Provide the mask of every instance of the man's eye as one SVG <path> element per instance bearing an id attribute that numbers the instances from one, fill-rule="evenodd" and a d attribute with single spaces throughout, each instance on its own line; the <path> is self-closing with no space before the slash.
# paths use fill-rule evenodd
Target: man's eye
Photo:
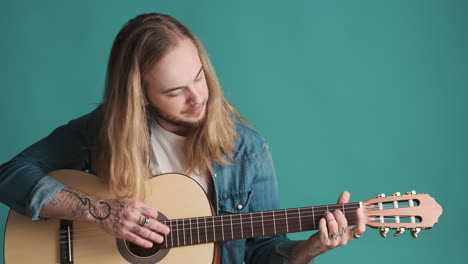
<path id="1" fill-rule="evenodd" d="M 171 97 L 175 97 L 179 95 L 180 94 L 180 90 L 176 90 L 178 91 L 172 91 L 174 92 L 167 93 L 167 96 Z"/>
<path id="2" fill-rule="evenodd" d="M 197 82 L 203 79 L 204 74 L 202 72 L 196 80 Z"/>

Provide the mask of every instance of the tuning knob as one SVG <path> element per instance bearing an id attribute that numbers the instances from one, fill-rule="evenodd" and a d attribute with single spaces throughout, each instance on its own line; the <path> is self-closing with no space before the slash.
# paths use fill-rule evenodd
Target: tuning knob
<path id="1" fill-rule="evenodd" d="M 395 233 L 394 236 L 397 237 L 403 233 L 405 232 L 405 228 L 397 228 Z"/>
<path id="2" fill-rule="evenodd" d="M 388 231 L 389 233 L 389 228 L 383 228 L 383 227 L 379 229 L 380 235 L 384 238 L 388 237 L 387 236 Z"/>
<path id="3" fill-rule="evenodd" d="M 399 192 L 397 192 L 392 195 L 394 196 L 401 196 L 401 193 Z"/>
<path id="4" fill-rule="evenodd" d="M 383 198 L 387 196 L 383 193 L 379 194 L 378 193 L 377 198 Z"/>
<path id="5" fill-rule="evenodd" d="M 418 234 L 421 230 L 421 228 L 412 228 L 411 230 L 411 234 L 413 238 L 418 238 Z"/>
<path id="6" fill-rule="evenodd" d="M 411 195 L 412 194 L 413 195 L 417 193 L 415 192 L 417 191 L 413 190 L 409 192 L 406 192 L 406 195 Z"/>

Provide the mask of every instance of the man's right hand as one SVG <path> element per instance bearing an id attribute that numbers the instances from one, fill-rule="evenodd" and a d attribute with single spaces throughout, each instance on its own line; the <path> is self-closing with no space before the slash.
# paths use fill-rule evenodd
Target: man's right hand
<path id="1" fill-rule="evenodd" d="M 50 201 L 47 205 L 43 207 L 40 214 L 42 217 L 86 221 L 94 223 L 106 232 L 118 238 L 124 239 L 137 245 L 142 247 L 149 248 L 153 247 L 153 242 L 160 243 L 164 242 L 164 236 L 170 232 L 169 227 L 163 224 L 157 220 L 158 211 L 145 203 L 126 198 L 122 199 L 116 199 L 100 200 L 95 197 L 70 188 L 65 188 Z"/>

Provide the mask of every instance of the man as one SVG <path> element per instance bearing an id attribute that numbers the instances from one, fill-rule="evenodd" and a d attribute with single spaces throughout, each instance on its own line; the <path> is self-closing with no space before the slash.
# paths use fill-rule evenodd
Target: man
<path id="1" fill-rule="evenodd" d="M 93 222 L 108 233 L 148 249 L 155 243 L 162 243 L 170 228 L 156 220 L 158 210 L 140 201 L 144 196 L 144 181 L 153 175 L 169 172 L 185 173 L 199 182 L 213 203 L 218 214 L 272 210 L 279 207 L 276 176 L 267 142 L 246 123 L 233 106 L 225 100 L 214 70 L 200 41 L 182 24 L 170 16 L 153 13 L 138 16 L 127 23 L 117 35 L 112 48 L 107 71 L 106 88 L 102 104 L 91 113 L 58 128 L 47 137 L 33 145 L 0 167 L 0 200 L 13 209 L 36 220 L 55 218 Z M 262 237 L 226 242 L 222 248 L 222 263 L 306 263 L 325 251 L 345 244 L 365 231 L 363 211 L 357 209 L 357 227 L 349 228 L 345 217 L 339 210 L 326 213 L 319 223 L 319 231 L 305 241 L 291 241 L 284 235 Z M 90 171 L 105 179 L 117 199 L 104 200 L 73 189 L 47 176 L 48 172 L 62 168 Z M 339 197 L 338 203 L 349 202 L 349 193 L 345 192 Z M 232 207 L 238 201 L 243 203 Z"/>

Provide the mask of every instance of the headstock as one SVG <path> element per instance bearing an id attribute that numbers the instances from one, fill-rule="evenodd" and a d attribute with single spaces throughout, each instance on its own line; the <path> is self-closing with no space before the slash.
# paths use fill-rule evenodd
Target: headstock
<path id="1" fill-rule="evenodd" d="M 398 236 L 403 233 L 406 229 L 410 229 L 412 237 L 417 238 L 419 232 L 423 229 L 429 229 L 433 227 L 442 213 L 442 208 L 435 200 L 427 194 L 417 194 L 414 190 L 403 195 L 398 192 L 386 198 L 385 194 L 380 194 L 375 198 L 363 202 L 364 211 L 367 218 L 366 223 L 370 227 L 379 229 L 381 235 L 385 238 L 390 229 L 396 229 L 394 236 Z"/>

